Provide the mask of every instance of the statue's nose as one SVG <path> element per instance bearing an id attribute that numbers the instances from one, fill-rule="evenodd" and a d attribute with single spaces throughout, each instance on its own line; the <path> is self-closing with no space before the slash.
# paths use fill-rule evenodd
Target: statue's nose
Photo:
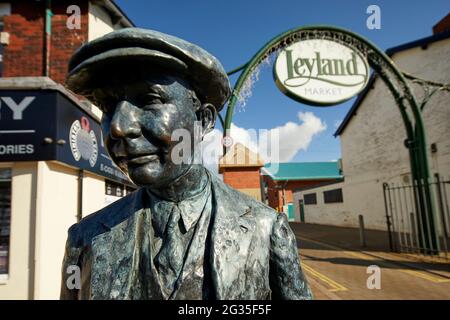
<path id="1" fill-rule="evenodd" d="M 141 136 L 141 131 L 139 121 L 138 121 L 135 109 L 136 107 L 128 101 L 123 100 L 119 102 L 116 106 L 115 112 L 112 119 L 110 126 L 110 133 L 111 137 L 115 139 L 128 138 L 135 138 Z"/>

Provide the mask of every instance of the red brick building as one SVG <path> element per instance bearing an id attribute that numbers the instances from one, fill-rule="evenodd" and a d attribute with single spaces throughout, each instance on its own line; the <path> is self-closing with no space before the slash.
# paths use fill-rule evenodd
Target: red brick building
<path id="1" fill-rule="evenodd" d="M 227 156 L 221 158 L 219 164 L 219 173 L 223 175 L 223 179 L 225 183 L 238 190 L 253 197 L 258 200 L 262 201 L 260 169 L 264 164 L 260 157 L 238 142 L 233 147 L 226 155 Z"/>
<path id="2" fill-rule="evenodd" d="M 1 77 L 17 77 L 46 76 L 59 83 L 63 83 L 66 75 L 68 62 L 74 51 L 84 43 L 116 29 L 135 26 L 112 0 L 99 1 L 77 0 L 38 1 L 34 0 L 15 0 L 13 1 L 1 1 L 0 6 L 0 12 L 1 44 L 3 48 L 2 71 Z"/>

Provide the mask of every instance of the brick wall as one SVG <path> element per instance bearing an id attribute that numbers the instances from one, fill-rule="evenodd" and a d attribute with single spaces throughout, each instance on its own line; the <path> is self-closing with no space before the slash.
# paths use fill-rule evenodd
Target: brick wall
<path id="1" fill-rule="evenodd" d="M 44 6 L 43 2 L 18 0 L 11 3 L 11 15 L 4 17 L 4 31 L 10 34 L 9 45 L 5 46 L 3 62 L 3 77 L 24 76 L 42 76 L 43 56 L 43 49 L 44 11 Z"/>
<path id="2" fill-rule="evenodd" d="M 66 25 L 68 15 L 66 13 L 67 7 L 75 2 L 73 0 L 67 1 L 58 0 L 53 2 L 52 7 L 52 11 L 54 15 L 52 18 L 52 32 L 51 39 L 50 62 L 50 77 L 55 81 L 63 83 L 65 80 L 67 73 L 67 68 L 69 60 L 75 50 L 88 41 L 88 1 L 78 1 L 77 5 L 79 5 L 81 10 L 81 29 L 68 29 Z"/>
<path id="3" fill-rule="evenodd" d="M 10 33 L 10 43 L 4 48 L 4 66 L 3 77 L 31 76 L 43 76 L 45 16 L 45 1 L 16 0 L 12 2 L 11 15 L 4 18 L 4 31 Z M 50 42 L 49 75 L 53 80 L 63 83 L 67 72 L 68 61 L 75 50 L 88 39 L 88 1 L 59 0 L 52 2 L 52 32 Z M 66 23 L 68 16 L 66 12 L 68 6 L 75 3 L 81 8 L 81 30 L 71 30 L 67 28 Z"/>
<path id="4" fill-rule="evenodd" d="M 253 189 L 257 188 L 260 189 L 260 178 L 259 167 L 240 167 L 238 168 L 225 168 L 223 174 L 223 179 L 225 183 L 236 189 Z"/>

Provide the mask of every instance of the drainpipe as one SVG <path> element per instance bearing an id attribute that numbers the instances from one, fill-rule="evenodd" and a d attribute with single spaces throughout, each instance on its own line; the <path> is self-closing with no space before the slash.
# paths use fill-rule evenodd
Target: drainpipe
<path id="1" fill-rule="evenodd" d="M 49 77 L 49 73 L 50 59 L 51 37 L 51 29 L 52 25 L 51 22 L 53 14 L 51 10 L 51 0 L 46 0 L 45 5 L 44 32 L 43 55 L 43 76 Z"/>
<path id="2" fill-rule="evenodd" d="M 277 182 L 274 183 L 274 188 L 276 192 L 276 200 L 277 210 L 278 212 L 282 212 L 282 205 L 284 201 L 283 198 L 283 194 L 281 185 L 277 184 L 279 183 Z M 282 203 L 280 208 L 280 202 L 279 200 L 280 196 L 280 190 L 281 192 Z"/>
<path id="3" fill-rule="evenodd" d="M 78 204 L 77 209 L 77 222 L 78 222 L 82 219 L 83 205 L 83 186 L 84 170 L 80 169 L 78 173 L 78 198 L 77 200 Z"/>
<path id="4" fill-rule="evenodd" d="M 287 203 L 286 202 L 286 198 L 285 189 L 289 181 L 290 180 L 287 180 L 283 183 L 282 188 L 282 193 L 283 205 L 283 209 L 284 207 Z"/>

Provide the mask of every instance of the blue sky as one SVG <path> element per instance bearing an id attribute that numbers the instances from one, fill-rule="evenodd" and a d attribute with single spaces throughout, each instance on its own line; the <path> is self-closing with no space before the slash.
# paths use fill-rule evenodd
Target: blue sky
<path id="1" fill-rule="evenodd" d="M 348 0 L 337 1 L 327 0 L 315 0 L 311 1 L 299 0 L 229 0 L 225 1 L 201 0 L 182 1 L 178 0 L 155 1 L 133 0 L 116 0 L 117 3 L 138 27 L 148 28 L 174 35 L 199 45 L 217 57 L 228 71 L 245 63 L 270 39 L 287 30 L 299 26 L 315 24 L 326 24 L 346 28 L 367 38 L 384 50 L 408 42 L 431 35 L 433 26 L 450 11 L 450 0 L 411 1 L 399 0 L 384 1 Z M 264 67 L 261 71 L 259 80 L 254 86 L 252 94 L 243 110 L 236 112 L 233 119 L 234 125 L 244 129 L 269 129 L 285 125 L 289 122 L 302 123 L 298 116 L 299 112 L 310 112 L 326 126 L 326 130 L 319 130 L 313 135 L 311 140 L 290 159 L 292 161 L 328 161 L 340 158 L 340 148 L 339 139 L 332 137 L 337 125 L 345 116 L 352 104 L 353 100 L 333 107 L 321 108 L 301 104 L 283 95 L 277 88 L 273 80 L 271 67 Z M 366 8 L 373 3 L 381 8 L 381 30 L 369 30 L 366 26 L 367 17 Z M 229 79 L 233 85 L 237 77 L 233 76 Z M 289 137 L 293 139 L 301 139 L 301 137 Z M 218 123 L 217 128 L 222 129 Z"/>

